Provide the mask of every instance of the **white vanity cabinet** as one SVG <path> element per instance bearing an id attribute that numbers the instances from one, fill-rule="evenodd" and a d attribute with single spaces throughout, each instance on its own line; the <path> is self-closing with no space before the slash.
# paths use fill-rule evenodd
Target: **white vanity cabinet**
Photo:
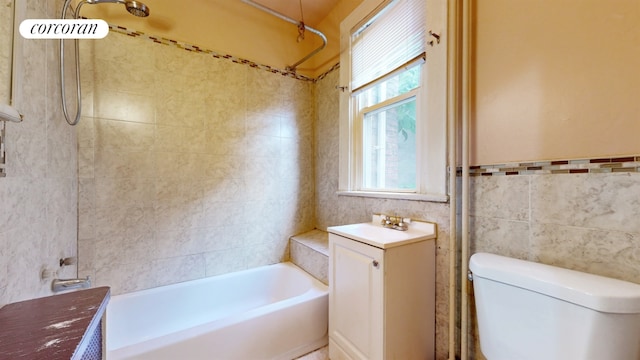
<path id="1" fill-rule="evenodd" d="M 408 231 L 401 231 L 385 228 L 375 222 L 332 227 L 328 228 L 330 253 L 329 265 L 329 356 L 332 360 L 351 359 L 434 359 L 435 353 L 435 224 L 412 222 Z"/>

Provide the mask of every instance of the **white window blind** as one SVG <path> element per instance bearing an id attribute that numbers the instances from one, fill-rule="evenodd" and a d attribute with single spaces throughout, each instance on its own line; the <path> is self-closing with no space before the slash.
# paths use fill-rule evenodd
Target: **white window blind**
<path id="1" fill-rule="evenodd" d="M 354 92 L 361 87 L 391 72 L 424 53 L 426 40 L 425 0 L 394 0 L 381 11 L 363 25 L 356 29 L 352 34 L 352 79 L 351 88 Z"/>

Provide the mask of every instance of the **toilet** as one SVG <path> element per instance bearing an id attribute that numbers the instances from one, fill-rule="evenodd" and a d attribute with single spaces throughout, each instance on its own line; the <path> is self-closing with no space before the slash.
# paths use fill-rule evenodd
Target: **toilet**
<path id="1" fill-rule="evenodd" d="M 640 360 L 640 285 L 623 281 L 542 264 L 485 253 L 476 253 L 471 257 L 469 265 L 472 275 L 481 352 L 489 360 Z"/>

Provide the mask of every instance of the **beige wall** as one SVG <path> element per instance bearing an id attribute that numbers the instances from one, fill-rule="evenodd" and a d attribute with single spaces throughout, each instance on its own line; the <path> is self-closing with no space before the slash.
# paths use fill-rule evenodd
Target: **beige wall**
<path id="1" fill-rule="evenodd" d="M 565 159 L 634 154 L 640 153 L 637 135 L 640 131 L 640 71 L 636 62 L 640 55 L 640 3 L 635 0 L 547 0 L 541 1 L 485 0 L 472 2 L 474 7 L 473 108 L 471 158 L 472 164 L 480 165 L 519 161 Z"/>
<path id="2" fill-rule="evenodd" d="M 318 76 L 334 65 L 339 62 L 340 48 L 340 23 L 359 5 L 364 1 L 362 0 L 340 0 L 323 21 L 318 24 L 317 28 L 327 36 L 328 40 L 327 47 L 309 60 L 309 64 L 305 64 L 305 66 L 314 69 L 313 76 Z"/>
<path id="3" fill-rule="evenodd" d="M 312 229 L 314 216 L 313 149 L 313 84 L 248 66 L 136 37 L 111 32 L 106 39 L 82 43 L 82 65 L 85 112 L 78 129 L 80 198 L 79 243 L 81 275 L 92 275 L 97 285 L 110 285 L 115 294 L 219 274 L 288 260 L 288 237 Z"/>
<path id="4" fill-rule="evenodd" d="M 76 130 L 67 125 L 62 116 L 59 100 L 57 60 L 56 55 L 57 42 L 41 40 L 26 40 L 17 45 L 23 60 L 21 69 L 15 75 L 20 84 L 14 96 L 15 106 L 25 115 L 22 123 L 7 123 L 6 130 L 7 177 L 0 179 L 0 278 L 0 306 L 12 302 L 51 294 L 51 279 L 42 282 L 40 276 L 42 269 L 59 270 L 59 277 L 66 278 L 76 276 L 76 265 L 59 269 L 59 258 L 76 256 L 77 200 Z M 17 0 L 17 7 L 27 9 L 24 18 L 41 18 L 54 17 L 61 1 Z M 4 20 L 10 7 L 0 6 L 0 14 Z M 5 47 L 0 49 L 4 58 L 11 56 L 11 51 Z"/>

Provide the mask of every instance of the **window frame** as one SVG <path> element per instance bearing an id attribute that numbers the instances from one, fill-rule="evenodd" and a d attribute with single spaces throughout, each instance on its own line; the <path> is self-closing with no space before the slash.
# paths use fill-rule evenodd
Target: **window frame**
<path id="1" fill-rule="evenodd" d="M 370 191 L 362 190 L 362 145 L 361 136 L 362 132 L 360 119 L 356 118 L 358 112 L 355 95 L 351 93 L 351 41 L 353 32 L 389 4 L 393 0 L 364 0 L 340 25 L 341 52 L 340 57 L 340 85 L 344 90 L 340 93 L 339 114 L 339 182 L 338 195 L 443 202 L 448 202 L 447 185 L 447 55 L 446 37 L 440 34 L 440 43 L 428 47 L 425 63 L 418 65 L 411 65 L 410 61 L 407 66 L 392 72 L 389 76 L 411 66 L 421 66 L 421 82 L 417 102 L 416 136 L 417 148 L 416 160 L 417 172 L 417 188 L 415 192 Z M 428 29 L 446 29 L 447 19 L 447 8 L 445 0 L 426 0 L 426 20 L 429 25 Z M 370 86 L 368 84 L 358 91 Z"/>

